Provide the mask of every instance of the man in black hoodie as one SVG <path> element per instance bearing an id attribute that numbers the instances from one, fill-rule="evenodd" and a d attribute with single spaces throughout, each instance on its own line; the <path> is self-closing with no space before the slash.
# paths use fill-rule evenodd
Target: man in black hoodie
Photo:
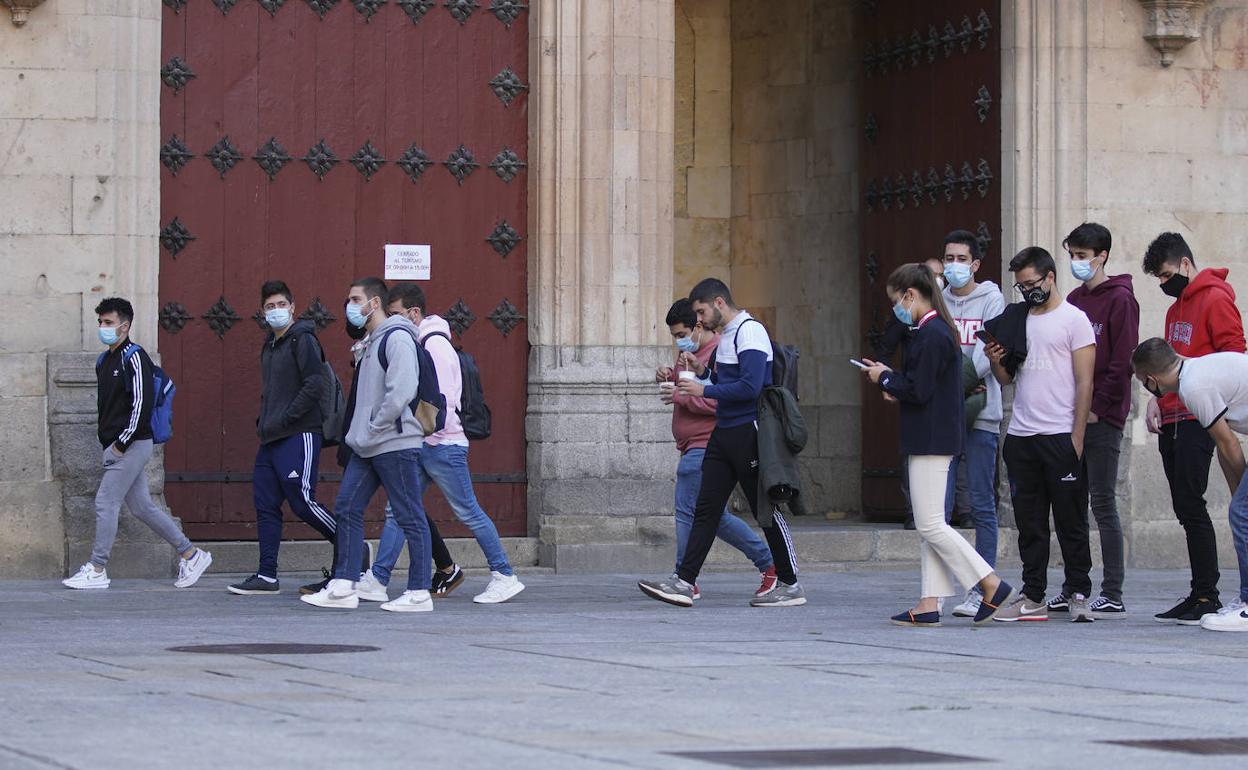
<path id="1" fill-rule="evenodd" d="M 261 595 L 278 593 L 277 563 L 282 531 L 282 502 L 286 502 L 294 513 L 331 543 L 335 542 L 336 518 L 315 499 L 319 459 L 323 441 L 320 399 L 327 382 L 323 363 L 324 357 L 311 320 L 296 320 L 293 293 L 282 280 L 265 282 L 260 291 L 263 312 L 269 331 L 261 350 L 262 391 L 257 429 L 260 442 L 253 473 L 253 500 L 256 511 L 260 566 L 254 575 L 227 588 L 232 594 Z"/>

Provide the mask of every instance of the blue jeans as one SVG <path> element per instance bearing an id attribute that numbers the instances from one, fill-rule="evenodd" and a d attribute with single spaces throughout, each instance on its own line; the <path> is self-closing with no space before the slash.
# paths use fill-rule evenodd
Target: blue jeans
<path id="1" fill-rule="evenodd" d="M 946 500 L 946 516 L 952 509 L 953 494 L 958 465 L 964 460 L 967 465 L 967 475 L 974 527 L 976 532 L 975 549 L 988 564 L 995 568 L 998 542 L 998 522 L 994 489 L 996 477 L 999 435 L 987 431 L 972 429 L 967 434 L 963 457 L 955 457 L 950 469 Z"/>
<path id="2" fill-rule="evenodd" d="M 1240 574 L 1240 599 L 1248 603 L 1248 472 L 1243 477 L 1232 499 L 1229 509 L 1229 521 Z"/>
<path id="3" fill-rule="evenodd" d="M 678 465 L 675 494 L 675 512 L 677 549 L 675 570 L 679 571 L 693 523 L 695 507 L 701 484 L 701 471 L 705 450 L 700 448 L 689 450 L 682 455 Z M 771 552 L 765 541 L 746 523 L 725 509 L 721 517 L 716 535 L 722 540 L 740 551 L 762 572 L 774 565 Z"/>
<path id="4" fill-rule="evenodd" d="M 481 507 L 475 496 L 467 461 L 468 447 L 448 444 L 424 446 L 419 452 L 417 462 L 421 496 L 431 483 L 436 483 L 459 520 L 469 528 L 485 556 L 490 569 L 504 575 L 512 575 L 513 571 L 495 526 Z M 388 584 L 392 570 L 402 550 L 404 539 L 388 505 L 386 519 L 373 567 L 374 576 L 383 584 Z"/>
<path id="5" fill-rule="evenodd" d="M 359 580 L 364 547 L 363 516 L 366 507 L 379 486 L 385 489 L 393 510 L 393 516 L 407 541 L 412 561 L 408 576 L 408 590 L 428 590 L 431 585 L 431 544 L 426 516 L 421 500 L 421 487 L 418 465 L 419 449 L 407 449 L 365 458 L 353 453 L 345 470 L 335 505 L 339 546 L 334 572 L 334 579 Z"/>

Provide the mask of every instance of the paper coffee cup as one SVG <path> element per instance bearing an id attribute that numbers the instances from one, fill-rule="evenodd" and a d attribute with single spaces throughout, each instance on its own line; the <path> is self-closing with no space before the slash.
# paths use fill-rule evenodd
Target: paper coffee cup
<path id="1" fill-rule="evenodd" d="M 675 391 L 676 384 L 672 382 L 664 382 L 659 384 L 659 388 L 662 393 L 669 394 Z"/>
<path id="2" fill-rule="evenodd" d="M 694 372 L 686 370 L 679 373 L 679 378 L 682 380 L 696 380 L 697 376 Z"/>

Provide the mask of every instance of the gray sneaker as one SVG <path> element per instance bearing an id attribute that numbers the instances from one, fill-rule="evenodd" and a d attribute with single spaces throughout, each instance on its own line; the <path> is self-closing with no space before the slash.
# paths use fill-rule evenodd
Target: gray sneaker
<path id="1" fill-rule="evenodd" d="M 1021 593 L 1015 600 L 999 610 L 993 618 L 995 622 L 1048 621 L 1048 606 L 1043 602 L 1034 602 Z"/>
<path id="2" fill-rule="evenodd" d="M 804 605 L 807 601 L 802 588 L 799 584 L 789 585 L 777 580 L 776 588 L 769 593 L 763 596 L 752 598 L 749 603 L 751 607 L 784 607 Z"/>
<path id="3" fill-rule="evenodd" d="M 681 579 L 676 574 L 671 577 L 654 581 L 639 581 L 638 586 L 642 592 L 654 599 L 677 606 L 686 607 L 691 607 L 694 599 L 694 586 Z"/>
<path id="4" fill-rule="evenodd" d="M 1087 597 L 1083 594 L 1075 593 L 1069 598 L 1069 610 L 1071 617 L 1071 622 L 1078 623 L 1089 623 L 1094 622 L 1094 618 L 1090 610 Z"/>

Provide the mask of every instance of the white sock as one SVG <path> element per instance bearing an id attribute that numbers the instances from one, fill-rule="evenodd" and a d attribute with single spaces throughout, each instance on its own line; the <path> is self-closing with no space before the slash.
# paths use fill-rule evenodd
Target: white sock
<path id="1" fill-rule="evenodd" d="M 257 578 L 258 577 L 268 583 L 276 583 L 278 582 L 276 578 L 270 578 L 266 576 L 257 574 Z"/>

